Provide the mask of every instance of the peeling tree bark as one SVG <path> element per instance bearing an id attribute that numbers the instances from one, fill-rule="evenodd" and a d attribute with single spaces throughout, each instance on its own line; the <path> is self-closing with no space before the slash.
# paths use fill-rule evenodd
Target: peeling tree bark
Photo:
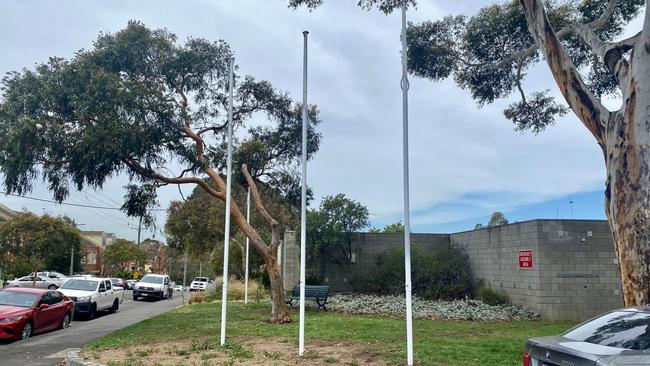
<path id="1" fill-rule="evenodd" d="M 646 16 L 643 32 L 629 39 L 615 44 L 603 44 L 590 29 L 577 26 L 576 30 L 597 55 L 601 56 L 606 64 L 618 79 L 623 96 L 623 105 L 619 111 L 610 112 L 590 93 L 552 28 L 544 11 L 543 2 L 539 0 L 520 0 L 530 31 L 543 54 L 566 101 L 579 118 L 596 139 L 603 151 L 607 170 L 607 185 L 605 193 L 606 211 L 612 231 L 621 273 L 625 306 L 645 305 L 650 302 L 650 108 L 650 8 L 650 2 L 646 4 Z M 632 52 L 629 60 L 624 59 L 622 50 Z"/>

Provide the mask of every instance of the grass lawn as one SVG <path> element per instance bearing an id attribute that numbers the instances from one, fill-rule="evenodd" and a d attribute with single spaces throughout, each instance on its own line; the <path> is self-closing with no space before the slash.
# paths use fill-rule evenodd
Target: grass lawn
<path id="1" fill-rule="evenodd" d="M 572 326 L 571 322 L 528 321 L 506 322 L 457 322 L 422 320 L 414 320 L 414 347 L 416 363 L 420 365 L 521 365 L 521 352 L 525 340 L 530 337 L 558 334 Z M 372 316 L 354 316 L 331 312 L 308 311 L 306 326 L 306 350 L 309 350 L 310 342 L 332 342 L 364 345 L 390 364 L 403 364 L 405 357 L 405 322 L 400 319 Z M 195 338 L 208 339 L 218 344 L 220 321 L 220 303 L 203 303 L 183 307 L 131 326 L 94 341 L 87 346 L 87 352 L 96 354 L 102 351 L 119 347 L 151 344 Z M 297 344 L 298 326 L 298 313 L 292 313 L 294 323 L 280 325 L 265 323 L 271 307 L 260 304 L 248 304 L 229 302 L 227 333 L 228 339 L 274 338 Z M 256 349 L 253 345 L 250 350 L 254 353 Z"/>

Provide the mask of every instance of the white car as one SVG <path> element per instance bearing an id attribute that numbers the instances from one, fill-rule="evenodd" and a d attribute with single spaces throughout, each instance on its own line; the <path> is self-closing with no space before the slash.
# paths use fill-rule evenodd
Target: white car
<path id="1" fill-rule="evenodd" d="M 175 285 L 174 287 L 174 291 L 178 291 L 181 292 L 185 290 L 184 287 L 185 286 L 179 285 Z"/>
<path id="2" fill-rule="evenodd" d="M 212 282 L 206 277 L 197 277 L 191 282 L 190 287 L 190 292 L 197 291 L 206 291 L 207 289 L 208 283 Z"/>
<path id="3" fill-rule="evenodd" d="M 86 315 L 89 319 L 93 319 L 96 315 L 97 311 L 108 310 L 111 314 L 119 310 L 119 305 L 123 300 L 124 296 L 124 292 L 121 287 L 113 287 L 110 278 L 96 278 L 90 277 L 88 278 L 71 278 L 59 288 L 59 291 L 75 302 L 75 314 L 81 314 Z"/>
<path id="4" fill-rule="evenodd" d="M 173 292 L 174 284 L 167 275 L 147 274 L 133 287 L 133 300 L 137 301 L 141 298 L 149 298 L 161 300 L 166 298 L 169 299 L 173 297 Z"/>
<path id="5" fill-rule="evenodd" d="M 55 283 L 59 288 L 61 286 L 70 278 L 58 272 L 54 271 L 43 271 L 41 272 L 37 272 L 37 276 L 41 277 L 46 278 L 50 281 Z M 32 272 L 29 276 L 33 276 Z"/>
<path id="6" fill-rule="evenodd" d="M 34 281 L 34 277 L 30 275 L 30 276 L 21 277 L 8 282 L 6 287 L 18 287 L 31 288 L 33 287 L 37 288 L 54 290 L 58 288 L 57 282 L 53 281 L 46 277 L 37 276 Z"/>

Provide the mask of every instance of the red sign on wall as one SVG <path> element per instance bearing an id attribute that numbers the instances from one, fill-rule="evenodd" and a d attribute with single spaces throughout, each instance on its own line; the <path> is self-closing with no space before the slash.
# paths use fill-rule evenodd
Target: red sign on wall
<path id="1" fill-rule="evenodd" d="M 529 269 L 532 268 L 533 264 L 533 254 L 532 250 L 520 250 L 519 253 L 519 268 L 525 269 Z"/>

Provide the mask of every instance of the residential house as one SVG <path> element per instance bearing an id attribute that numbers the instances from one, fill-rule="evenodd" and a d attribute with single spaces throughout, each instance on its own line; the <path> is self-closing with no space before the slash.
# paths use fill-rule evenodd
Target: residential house
<path id="1" fill-rule="evenodd" d="M 21 214 L 22 212 L 12 210 L 5 206 L 1 204 L 0 205 L 0 224 L 1 224 Z"/>
<path id="2" fill-rule="evenodd" d="M 106 247 L 114 242 L 116 238 L 114 234 L 101 231 L 81 231 L 81 244 L 82 258 L 81 260 L 83 272 L 90 274 L 102 274 L 103 271 L 102 254 Z"/>

